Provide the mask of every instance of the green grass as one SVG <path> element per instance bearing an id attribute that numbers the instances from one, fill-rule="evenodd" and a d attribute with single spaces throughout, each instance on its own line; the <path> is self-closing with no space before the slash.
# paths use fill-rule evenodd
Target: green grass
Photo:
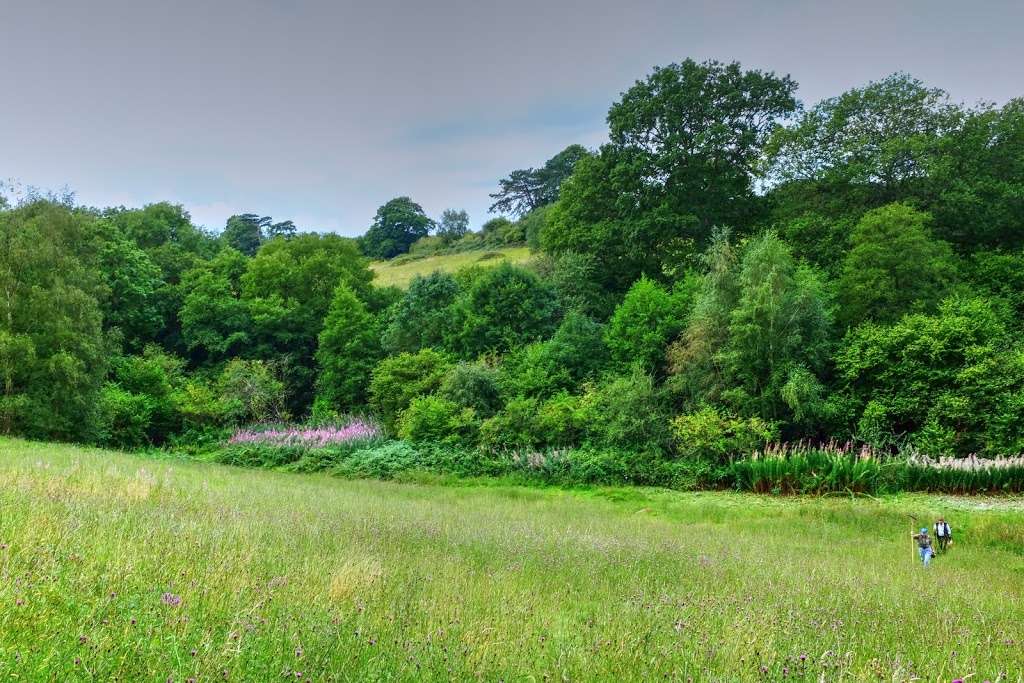
<path id="1" fill-rule="evenodd" d="M 509 247 L 433 256 L 397 263 L 390 261 L 375 261 L 371 263 L 372 270 L 376 273 L 375 284 L 382 286 L 392 285 L 405 288 L 416 275 L 427 275 L 437 270 L 452 273 L 472 265 L 494 266 L 504 263 L 520 264 L 530 259 L 531 255 L 528 247 Z M 499 257 L 480 258 L 489 254 L 502 254 Z"/>
<path id="2" fill-rule="evenodd" d="M 1024 672 L 1024 508 L 1022 500 L 908 496 L 879 499 L 761 497 L 724 493 L 686 494 L 650 489 L 566 490 L 354 481 L 119 454 L 92 449 L 0 439 L 0 677 L 21 680 L 265 681 L 290 680 L 426 680 L 779 680 L 785 671 L 795 680 L 953 680 L 1020 679 Z M 957 546 L 926 571 L 913 560 L 908 513 L 929 518 L 942 511 L 955 527 Z M 164 604 L 164 593 L 180 596 L 180 606 Z"/>

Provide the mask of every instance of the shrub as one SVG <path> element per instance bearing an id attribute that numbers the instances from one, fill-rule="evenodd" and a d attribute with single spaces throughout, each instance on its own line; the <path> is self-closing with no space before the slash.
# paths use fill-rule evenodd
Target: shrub
<path id="1" fill-rule="evenodd" d="M 249 423 L 286 422 L 288 417 L 285 407 L 285 383 L 280 379 L 278 367 L 267 361 L 235 359 L 227 363 L 217 379 L 217 389 L 220 406 L 220 413 L 224 422 L 233 425 Z"/>
<path id="2" fill-rule="evenodd" d="M 461 362 L 451 368 L 445 376 L 438 390 L 439 396 L 460 406 L 473 409 L 476 415 L 482 418 L 491 417 L 500 408 L 501 402 L 496 371 L 479 363 L 469 363 Z"/>
<path id="3" fill-rule="evenodd" d="M 452 321 L 451 307 L 459 294 L 460 288 L 454 277 L 446 273 L 436 271 L 429 276 L 416 276 L 390 315 L 390 320 L 383 334 L 382 343 L 390 353 L 407 352 L 413 353 L 425 347 L 442 348 L 450 332 Z"/>
<path id="4" fill-rule="evenodd" d="M 670 293 L 653 281 L 643 277 L 630 288 L 621 304 L 617 307 L 609 322 L 606 334 L 607 344 L 615 361 L 625 367 L 636 364 L 649 372 L 657 372 L 664 366 L 666 345 L 682 331 L 692 296 L 693 279 L 689 279 L 690 286 L 682 287 L 674 293 Z"/>
<path id="5" fill-rule="evenodd" d="M 906 434 L 910 443 L 935 455 L 980 453 L 993 456 L 1024 450 L 1024 350 L 1016 342 L 998 308 L 984 299 L 947 299 L 935 315 L 909 315 L 893 325 L 864 324 L 849 332 L 835 358 L 844 394 L 852 395 L 860 407 L 857 428 L 858 436 L 881 448 L 896 443 L 898 434 Z"/>
<path id="6" fill-rule="evenodd" d="M 554 331 L 558 315 L 555 295 L 532 272 L 504 263 L 474 278 L 465 291 L 458 305 L 459 328 L 454 337 L 452 346 L 458 348 L 468 357 L 474 357 L 486 351 L 502 352 L 546 337 Z"/>
<path id="7" fill-rule="evenodd" d="M 398 433 L 401 438 L 415 443 L 422 442 L 434 442 L 446 445 L 470 444 L 475 443 L 479 426 L 473 409 L 460 406 L 454 402 L 434 395 L 416 397 L 401 414 L 398 423 Z"/>
<path id="8" fill-rule="evenodd" d="M 491 448 L 513 448 L 530 447 L 534 445 L 535 433 L 535 417 L 539 403 L 535 398 L 517 397 L 508 401 L 504 408 L 492 417 L 484 421 L 480 428 L 480 441 L 483 446 Z"/>
<path id="9" fill-rule="evenodd" d="M 143 446 L 148 443 L 153 413 L 153 402 L 147 395 L 132 393 L 113 383 L 108 383 L 102 387 L 99 396 L 99 414 L 97 436 L 99 443 L 117 448 L 130 449 Z"/>
<path id="10" fill-rule="evenodd" d="M 365 306 L 344 283 L 337 288 L 330 308 L 319 336 L 316 358 L 321 373 L 316 381 L 318 412 L 329 410 L 347 410 L 364 404 L 371 371 L 381 354 L 379 342 L 380 332 L 375 318 L 367 311 Z"/>
<path id="11" fill-rule="evenodd" d="M 450 367 L 450 363 L 446 356 L 430 348 L 425 348 L 416 353 L 405 353 L 382 360 L 373 370 L 369 390 L 371 407 L 387 428 L 393 431 L 401 412 L 407 408 L 415 397 L 432 393 L 438 388 Z"/>
<path id="12" fill-rule="evenodd" d="M 360 477 L 372 477 L 382 479 L 390 479 L 400 472 L 416 468 L 422 465 L 422 455 L 413 445 L 402 441 L 391 441 L 382 444 L 357 450 L 335 464 L 331 471 L 336 474 Z"/>
<path id="13" fill-rule="evenodd" d="M 746 419 L 722 415 L 714 407 L 706 406 L 696 411 L 676 417 L 672 422 L 672 430 L 677 452 L 684 458 L 723 462 L 735 455 L 748 455 L 763 447 L 778 436 L 776 427 L 756 417 Z"/>
<path id="14" fill-rule="evenodd" d="M 549 398 L 538 406 L 532 424 L 532 442 L 538 445 L 566 447 L 578 444 L 583 434 L 584 424 L 580 409 L 580 398 L 563 391 Z"/>
<path id="15" fill-rule="evenodd" d="M 556 363 L 549 344 L 544 342 L 538 342 L 518 348 L 506 357 L 498 369 L 498 377 L 501 390 L 506 397 L 544 397 L 549 396 L 560 390 L 571 388 L 574 383 L 568 369 Z"/>
<path id="16" fill-rule="evenodd" d="M 671 439 L 663 398 L 650 375 L 635 368 L 630 374 L 610 377 L 596 387 L 592 387 L 581 399 L 581 418 L 586 426 L 585 442 L 598 447 L 622 448 L 651 455 L 661 455 L 666 451 Z"/>

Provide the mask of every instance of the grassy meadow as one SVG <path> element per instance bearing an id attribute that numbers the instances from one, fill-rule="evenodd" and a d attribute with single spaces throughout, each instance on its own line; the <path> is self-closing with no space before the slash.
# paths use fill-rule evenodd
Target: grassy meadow
<path id="1" fill-rule="evenodd" d="M 506 247 L 489 250 L 477 250 L 448 254 L 429 256 L 417 259 L 395 261 L 372 261 L 371 268 L 375 274 L 374 284 L 378 286 L 397 286 L 404 289 L 416 275 L 424 276 L 439 270 L 443 272 L 452 273 L 467 267 L 476 265 L 485 266 L 495 266 L 502 263 L 521 264 L 532 258 L 528 247 Z"/>
<path id="2" fill-rule="evenodd" d="M 529 489 L 492 482 L 368 481 L 273 472 L 0 439 L 0 678 L 15 680 L 267 681 L 570 680 L 998 680 L 1022 680 L 1024 666 L 1024 501 L 1011 498 L 789 498 L 720 493 L 687 494 L 651 489 Z M 928 519 L 943 512 L 953 525 L 957 545 L 925 571 L 914 558 L 908 514 Z"/>

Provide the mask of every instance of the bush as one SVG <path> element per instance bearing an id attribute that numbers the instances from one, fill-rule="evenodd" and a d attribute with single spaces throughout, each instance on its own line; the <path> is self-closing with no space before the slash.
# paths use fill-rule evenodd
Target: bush
<path id="1" fill-rule="evenodd" d="M 437 396 L 432 395 L 415 397 L 408 407 L 402 412 L 398 422 L 398 434 L 401 438 L 415 443 L 424 442 L 432 442 L 448 445 L 469 445 L 475 442 L 479 426 L 473 409 L 460 406 L 454 402 Z"/>
<path id="2" fill-rule="evenodd" d="M 662 396 L 649 374 L 635 368 L 630 374 L 610 377 L 601 384 L 588 390 L 581 400 L 581 419 L 586 426 L 585 442 L 593 446 L 627 449 L 650 456 L 655 455 L 660 456 L 667 451 L 671 438 Z"/>
<path id="3" fill-rule="evenodd" d="M 113 383 L 108 383 L 102 387 L 99 396 L 99 415 L 97 433 L 97 439 L 102 444 L 122 449 L 132 449 L 148 444 L 153 413 L 152 399 L 145 395 L 132 393 Z"/>
<path id="4" fill-rule="evenodd" d="M 535 398 L 517 397 L 509 401 L 502 410 L 492 417 L 484 421 L 480 428 L 480 441 L 483 446 L 491 448 L 520 448 L 533 446 L 535 437 L 535 417 L 539 403 Z"/>
<path id="5" fill-rule="evenodd" d="M 1017 343 L 999 308 L 982 299 L 951 299 L 944 302 L 936 315 L 909 315 L 893 325 L 864 324 L 849 332 L 835 360 L 843 386 L 841 393 L 853 396 L 860 406 L 857 428 L 857 435 L 878 447 L 892 446 L 903 433 L 910 443 L 935 455 L 980 453 L 990 456 L 1024 451 L 1024 350 Z"/>
<path id="6" fill-rule="evenodd" d="M 451 366 L 447 357 L 431 348 L 425 348 L 414 354 L 406 353 L 385 359 L 378 364 L 372 372 L 369 392 L 370 396 L 370 404 L 375 413 L 389 430 L 394 430 L 401 412 L 405 410 L 416 397 L 432 393 L 437 390 Z"/>
<path id="7" fill-rule="evenodd" d="M 460 288 L 455 278 L 446 273 L 436 271 L 425 277 L 416 276 L 401 299 L 391 312 L 389 323 L 384 331 L 382 341 L 384 346 L 390 353 L 407 352 L 413 353 L 427 347 L 442 348 L 451 331 L 452 317 L 451 307 L 459 294 Z"/>
<path id="8" fill-rule="evenodd" d="M 682 330 L 691 301 L 696 279 L 689 278 L 686 285 L 671 294 L 654 281 L 643 277 L 630 288 L 621 304 L 617 307 L 609 322 L 606 334 L 607 344 L 615 361 L 625 368 L 636 363 L 648 372 L 658 372 L 664 367 L 666 347 Z"/>
<path id="9" fill-rule="evenodd" d="M 276 365 L 262 360 L 252 360 L 234 359 L 227 363 L 217 379 L 217 389 L 220 406 L 220 414 L 224 423 L 231 425 L 276 422 L 285 422 L 289 419 L 285 407 L 285 385 L 280 376 L 280 371 Z"/>
<path id="10" fill-rule="evenodd" d="M 497 373 L 492 369 L 478 363 L 469 363 L 461 362 L 451 368 L 444 378 L 438 390 L 438 396 L 454 403 L 459 406 L 473 409 L 476 415 L 482 418 L 492 417 L 501 406 L 501 402 L 497 379 Z"/>
<path id="11" fill-rule="evenodd" d="M 400 441 L 392 441 L 353 451 L 348 457 L 340 461 L 331 469 L 332 473 L 348 476 L 388 479 L 393 478 L 395 474 L 423 466 L 422 454 L 411 444 Z"/>
<path id="12" fill-rule="evenodd" d="M 337 288 L 330 308 L 319 336 L 316 360 L 321 372 L 316 382 L 316 412 L 323 414 L 329 411 L 349 410 L 364 404 L 371 371 L 381 355 L 379 342 L 380 334 L 376 319 L 367 311 L 365 306 L 344 283 Z"/>
<path id="13" fill-rule="evenodd" d="M 459 327 L 453 338 L 452 348 L 458 348 L 468 357 L 474 357 L 486 351 L 504 352 L 521 345 L 545 338 L 553 332 L 557 323 L 558 312 L 554 293 L 539 281 L 536 275 L 524 269 L 503 263 L 475 277 L 466 289 L 458 305 Z"/>
<path id="14" fill-rule="evenodd" d="M 677 452 L 685 458 L 720 462 L 724 462 L 734 455 L 749 455 L 778 437 L 776 427 L 756 417 L 746 419 L 722 415 L 714 407 L 706 406 L 697 411 L 676 417 L 672 422 L 672 430 Z"/>

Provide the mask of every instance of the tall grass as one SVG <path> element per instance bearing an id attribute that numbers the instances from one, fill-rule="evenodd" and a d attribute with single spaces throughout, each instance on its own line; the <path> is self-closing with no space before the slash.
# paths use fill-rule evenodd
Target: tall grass
<path id="1" fill-rule="evenodd" d="M 1002 509 L 972 509 L 971 502 L 915 496 L 878 499 L 765 497 L 724 492 L 688 494 L 641 488 L 572 491 L 501 486 L 443 487 L 286 474 L 0 439 L 0 678 L 33 681 L 509 681 L 862 681 L 1017 681 L 1024 675 L 1021 625 L 1024 621 L 1024 512 L 1001 499 Z M 906 514 L 924 518 L 941 512 L 955 525 L 957 544 L 926 571 L 913 558 Z M 529 455 L 520 458 L 523 467 L 544 466 Z"/>
<path id="2" fill-rule="evenodd" d="M 878 494 L 905 491 L 954 493 L 1024 493 L 1024 457 L 1019 456 L 985 459 L 975 457 L 932 459 L 917 453 L 891 455 L 878 453 L 866 446 L 855 448 L 850 444 L 829 443 L 821 446 L 799 443 L 774 445 L 745 458 L 734 460 L 728 467 L 724 481 L 738 490 L 763 493 L 804 494 L 823 494 L 840 492 Z"/>

